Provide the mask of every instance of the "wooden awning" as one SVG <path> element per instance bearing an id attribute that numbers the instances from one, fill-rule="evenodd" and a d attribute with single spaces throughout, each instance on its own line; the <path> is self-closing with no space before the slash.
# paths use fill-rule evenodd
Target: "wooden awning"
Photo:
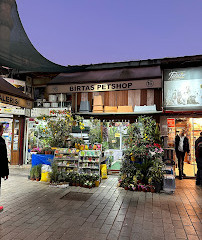
<path id="1" fill-rule="evenodd" d="M 11 105 L 26 108 L 32 108 L 33 102 L 34 100 L 25 94 L 20 90 L 15 87 L 11 84 L 9 83 L 0 76 L 0 102 Z"/>

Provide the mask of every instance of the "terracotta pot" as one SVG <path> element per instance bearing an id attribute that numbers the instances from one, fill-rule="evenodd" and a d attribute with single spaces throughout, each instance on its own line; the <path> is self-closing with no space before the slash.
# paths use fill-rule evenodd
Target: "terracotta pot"
<path id="1" fill-rule="evenodd" d="M 76 183 L 72 183 L 72 186 L 76 186 Z"/>
<path id="2" fill-rule="evenodd" d="M 154 193 L 156 192 L 154 188 L 151 188 L 151 192 Z"/>
<path id="3" fill-rule="evenodd" d="M 50 151 L 45 151 L 45 155 L 51 155 L 53 153 Z"/>
<path id="4" fill-rule="evenodd" d="M 40 181 L 40 178 L 36 178 L 36 181 Z"/>

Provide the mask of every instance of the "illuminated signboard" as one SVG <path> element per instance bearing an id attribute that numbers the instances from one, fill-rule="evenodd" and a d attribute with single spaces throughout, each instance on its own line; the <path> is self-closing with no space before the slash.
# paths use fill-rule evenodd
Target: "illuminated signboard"
<path id="1" fill-rule="evenodd" d="M 202 67 L 192 67 L 194 68 L 172 69 L 168 69 L 164 70 L 164 108 L 168 110 L 202 110 Z"/>

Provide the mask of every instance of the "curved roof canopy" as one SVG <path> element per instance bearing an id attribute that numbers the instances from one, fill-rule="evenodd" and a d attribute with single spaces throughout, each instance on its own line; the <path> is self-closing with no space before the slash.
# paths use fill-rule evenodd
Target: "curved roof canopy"
<path id="1" fill-rule="evenodd" d="M 41 55 L 34 47 L 26 34 L 19 17 L 17 6 L 15 0 L 0 0 L 0 65 L 10 67 L 8 68 L 16 69 L 20 72 L 66 72 L 68 68 L 54 63 L 48 60 Z"/>

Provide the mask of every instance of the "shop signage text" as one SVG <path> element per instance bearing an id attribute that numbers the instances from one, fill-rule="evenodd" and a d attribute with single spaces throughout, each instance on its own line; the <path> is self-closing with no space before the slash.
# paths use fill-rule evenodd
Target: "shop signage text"
<path id="1" fill-rule="evenodd" d="M 160 78 L 157 79 L 135 80 L 131 81 L 125 81 L 113 82 L 101 83 L 81 84 L 76 84 L 70 85 L 72 84 L 62 85 L 52 85 L 48 86 L 48 94 L 64 93 L 89 92 L 112 91 L 128 90 L 139 89 L 156 88 L 160 88 L 162 87 L 161 80 Z"/>
<path id="2" fill-rule="evenodd" d="M 6 94 L 0 93 L 0 102 L 3 102 L 1 103 L 17 106 L 27 108 L 32 108 L 32 102 L 21 98 L 11 96 Z"/>

